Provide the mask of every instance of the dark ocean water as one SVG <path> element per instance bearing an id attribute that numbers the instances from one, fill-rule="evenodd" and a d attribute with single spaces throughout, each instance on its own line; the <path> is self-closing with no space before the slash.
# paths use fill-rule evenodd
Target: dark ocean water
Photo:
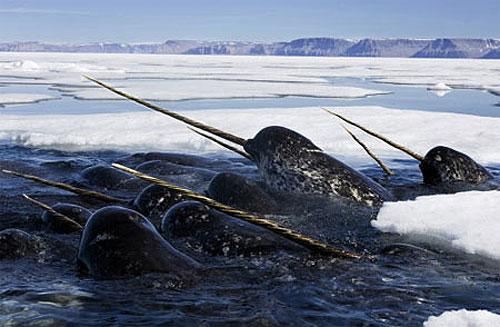
<path id="1" fill-rule="evenodd" d="M 79 233 L 64 235 L 46 231 L 40 220 L 42 211 L 20 197 L 25 192 L 49 204 L 64 202 L 79 204 L 94 210 L 106 205 L 95 200 L 84 199 L 56 189 L 0 174 L 0 229 L 17 228 L 28 232 L 42 244 L 40 251 L 20 259 L 0 261 L 0 325 L 66 325 L 166 325 L 343 325 L 418 326 L 430 316 L 454 309 L 486 309 L 500 314 L 500 263 L 477 256 L 469 255 L 432 243 L 379 232 L 370 226 L 370 221 L 376 217 L 376 210 L 347 203 L 305 198 L 281 199 L 279 203 L 284 212 L 268 217 L 320 240 L 351 250 L 373 254 L 374 260 L 353 261 L 278 251 L 265 255 L 246 258 L 217 256 L 193 252 L 187 253 L 208 268 L 201 273 L 193 271 L 191 277 L 181 281 L 166 274 L 152 273 L 127 279 L 109 280 L 96 280 L 77 271 L 75 259 L 79 241 Z M 206 100 L 167 103 L 173 109 L 286 107 L 352 105 L 379 105 L 388 107 L 464 113 L 485 116 L 499 117 L 498 97 L 475 90 L 454 90 L 441 98 L 421 88 L 375 84 L 358 79 L 331 80 L 341 85 L 370 87 L 394 92 L 390 95 L 351 100 L 305 98 Z M 73 152 L 23 147 L 7 141 L 0 144 L 0 168 L 17 170 L 60 181 L 73 183 L 131 200 L 145 184 L 131 182 L 129 187 L 103 188 L 81 177 L 81 170 L 99 164 L 108 165 L 117 160 L 133 168 L 145 160 L 143 156 L 111 151 Z M 188 161 L 181 155 L 172 155 L 169 161 L 184 166 L 187 171 L 164 174 L 163 178 L 201 192 L 206 190 L 209 181 L 196 171 L 202 169 L 214 172 L 233 171 L 251 179 L 259 179 L 255 167 L 246 161 L 213 155 L 205 158 L 193 157 Z M 77 101 L 70 97 L 63 97 L 59 100 L 43 102 L 27 106 L 2 108 L 3 113 L 28 114 L 109 112 L 141 110 L 131 103 L 111 101 Z M 376 166 L 367 165 L 361 170 L 397 194 L 398 199 L 411 199 L 418 195 L 439 193 L 421 185 L 421 174 L 415 161 L 398 159 L 397 175 L 387 181 Z M 46 86 L 6 86 L 9 91 L 35 91 Z M 487 167 L 500 179 L 500 164 Z M 398 246 L 400 242 L 413 246 Z"/>
<path id="2" fill-rule="evenodd" d="M 94 200 L 86 200 L 59 190 L 0 174 L 0 229 L 19 228 L 32 234 L 44 244 L 43 251 L 23 259 L 0 261 L 0 324 L 131 324 L 144 325 L 172 323 L 178 325 L 220 324 L 225 325 L 419 325 L 429 316 L 453 309 L 486 309 L 498 313 L 500 306 L 500 284 L 499 263 L 447 249 L 431 243 L 423 243 L 375 231 L 368 222 L 376 216 L 376 210 L 352 205 L 320 200 L 313 204 L 308 200 L 301 203 L 294 199 L 294 214 L 270 217 L 281 223 L 332 244 L 360 252 L 367 251 L 375 256 L 374 260 L 352 261 L 282 252 L 246 258 L 213 256 L 192 252 L 192 256 L 209 268 L 200 275 L 193 271 L 192 278 L 180 281 L 165 274 L 154 273 L 127 279 L 98 281 L 77 272 L 75 260 L 79 237 L 78 233 L 63 235 L 45 231 L 39 220 L 42 211 L 21 199 L 21 194 L 27 192 L 46 203 L 67 202 L 79 204 L 94 210 L 105 205 Z M 125 198 L 133 198 L 139 187 L 103 189 L 82 179 L 80 172 L 86 167 L 118 161 L 130 166 L 139 164 L 137 157 L 117 152 L 69 152 L 35 149 L 5 144 L 0 147 L 2 169 L 14 169 L 65 182 L 78 182 L 90 188 Z M 436 192 L 420 185 L 420 176 L 415 163 L 410 160 L 402 162 L 395 178 L 386 181 L 376 167 L 367 166 L 363 171 L 397 193 L 399 198 L 412 198 L 417 195 Z M 196 166 L 215 171 L 236 171 L 250 178 L 257 178 L 255 168 L 244 160 L 194 157 L 186 168 L 196 170 Z M 207 180 L 197 180 L 195 172 L 179 175 L 162 175 L 167 179 L 200 191 L 206 190 Z M 399 242 L 410 243 L 418 247 L 390 246 Z M 500 167 L 489 167 L 499 178 Z"/>

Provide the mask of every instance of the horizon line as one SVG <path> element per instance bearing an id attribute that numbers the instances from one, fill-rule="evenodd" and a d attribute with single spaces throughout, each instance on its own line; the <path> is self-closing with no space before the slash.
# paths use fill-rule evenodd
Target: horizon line
<path id="1" fill-rule="evenodd" d="M 194 39 L 184 38 L 174 39 L 176 38 L 154 41 L 141 41 L 129 42 L 113 41 L 109 40 L 105 41 L 94 41 L 78 42 L 56 41 L 28 40 L 20 40 L 0 41 L 0 43 L 46 43 L 62 45 L 93 44 L 125 44 L 129 45 L 146 44 L 159 44 L 171 41 L 207 42 L 228 42 L 251 43 L 262 43 L 269 44 L 295 41 L 305 39 L 332 39 L 352 41 L 357 42 L 365 40 L 412 40 L 427 41 L 448 39 L 453 40 L 496 40 L 500 41 L 500 37 L 445 37 L 447 36 L 439 37 L 363 37 L 359 38 L 347 37 L 323 36 L 306 36 L 302 37 L 294 38 L 286 40 L 264 41 L 254 40 L 250 41 L 246 40 L 214 39 Z"/>

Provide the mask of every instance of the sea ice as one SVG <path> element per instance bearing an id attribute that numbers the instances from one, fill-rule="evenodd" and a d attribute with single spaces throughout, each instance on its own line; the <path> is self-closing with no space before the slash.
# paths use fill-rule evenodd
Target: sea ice
<path id="1" fill-rule="evenodd" d="M 360 88 L 342 89 L 334 89 L 335 78 L 344 77 L 367 78 L 375 79 L 379 82 L 415 85 L 431 87 L 439 83 L 443 83 L 453 88 L 474 88 L 491 91 L 495 95 L 500 87 L 498 76 L 500 65 L 499 60 L 489 60 L 385 58 L 279 57 L 239 56 L 199 56 L 132 54 L 32 53 L 0 53 L 0 84 L 17 83 L 24 84 L 69 85 L 78 88 L 79 98 L 111 97 L 102 93 L 86 89 L 91 85 L 80 76 L 84 73 L 103 79 L 113 79 L 113 84 L 121 85 L 141 96 L 153 99 L 169 99 L 210 97 L 221 97 L 221 91 L 215 92 L 218 87 L 226 88 L 226 84 L 214 83 L 228 81 L 239 83 L 225 89 L 224 97 L 272 96 L 288 94 L 318 96 L 339 96 L 354 97 L 370 95 L 374 91 Z M 171 80 L 175 82 L 182 80 L 194 81 L 191 87 L 170 85 Z M 156 81 L 158 85 L 151 92 L 150 87 Z M 152 83 L 137 83 L 137 79 Z M 164 85 L 165 93 L 157 92 L 162 89 Z M 184 89 L 192 90 L 186 93 Z"/>
<path id="2" fill-rule="evenodd" d="M 486 310 L 479 310 L 471 311 L 462 309 L 460 310 L 445 311 L 440 316 L 430 316 L 423 324 L 424 327 L 487 327 L 500 326 L 500 315 L 491 312 Z"/>
<path id="3" fill-rule="evenodd" d="M 19 61 L 11 61 L 0 64 L 0 71 L 9 72 L 31 72 L 36 71 L 43 75 L 45 73 L 81 73 L 109 71 L 116 72 L 124 72 L 123 70 L 117 69 L 111 69 L 106 67 L 88 63 L 82 64 L 71 62 L 37 62 L 30 60 L 23 60 Z"/>
<path id="4" fill-rule="evenodd" d="M 7 62 L 0 65 L 0 68 L 4 70 L 28 71 L 38 70 L 41 68 L 40 67 L 36 62 L 29 60 L 25 60 L 21 61 L 17 61 Z"/>
<path id="5" fill-rule="evenodd" d="M 33 103 L 41 101 L 52 100 L 58 98 L 48 95 L 39 94 L 25 93 L 0 93 L 0 106 L 4 105 L 23 104 Z"/>
<path id="6" fill-rule="evenodd" d="M 387 94 L 388 92 L 351 87 L 339 87 L 324 83 L 323 84 L 303 83 L 263 82 L 207 80 L 171 80 L 135 81 L 127 80 L 114 84 L 121 90 L 148 100 L 163 100 L 170 101 L 196 99 L 250 98 L 262 98 L 292 96 L 344 98 L 356 98 L 377 95 Z M 69 88 L 70 93 L 79 99 L 124 99 L 107 90 L 100 88 Z"/>
<path id="7" fill-rule="evenodd" d="M 427 90 L 431 91 L 431 92 L 440 97 L 442 97 L 449 93 L 449 92 L 453 89 L 444 83 L 441 82 L 434 85 L 427 87 Z"/>
<path id="8" fill-rule="evenodd" d="M 472 191 L 453 194 L 446 194 L 418 197 L 413 201 L 385 202 L 376 219 L 372 221 L 372 225 L 382 231 L 402 234 L 432 241 L 438 241 L 457 249 L 473 254 L 477 254 L 495 259 L 500 259 L 500 215 L 499 211 L 500 197 L 500 191 Z"/>
<path id="9" fill-rule="evenodd" d="M 222 151 L 220 147 L 187 130 L 186 126 L 170 118 L 137 106 L 142 111 L 111 114 L 81 114 L 23 116 L 1 112 L 0 127 L 0 138 L 14 140 L 24 145 L 33 146 L 54 147 L 64 149 L 112 149 L 136 151 L 156 150 L 204 153 Z M 439 113 L 389 109 L 375 106 L 334 108 L 336 111 L 422 154 L 437 145 L 446 145 L 466 153 L 482 164 L 500 163 L 500 153 L 497 148 L 500 143 L 500 118 L 482 117 L 451 113 Z M 317 107 L 295 108 L 234 109 L 177 111 L 190 117 L 246 138 L 251 138 L 262 128 L 273 125 L 285 126 L 303 134 L 327 152 L 353 165 L 373 164 L 371 160 L 341 127 L 341 121 Z M 380 141 L 365 135 L 360 131 L 352 129 L 375 153 L 385 159 L 410 158 Z M 391 162 L 390 166 L 394 167 L 398 162 Z"/>
<path id="10" fill-rule="evenodd" d="M 434 85 L 428 87 L 427 89 L 429 90 L 440 91 L 445 91 L 453 89 L 444 83 L 441 82 Z"/>

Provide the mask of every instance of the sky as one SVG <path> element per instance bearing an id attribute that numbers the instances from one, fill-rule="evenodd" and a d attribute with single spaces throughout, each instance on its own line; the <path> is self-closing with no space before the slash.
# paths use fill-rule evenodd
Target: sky
<path id="1" fill-rule="evenodd" d="M 0 42 L 19 41 L 38 41 L 60 43 L 105 42 L 161 42 L 172 39 L 264 41 L 286 41 L 303 37 L 376 38 L 393 38 L 398 37 L 421 38 L 453 37 L 476 38 L 500 38 L 500 0 L 205 0 L 84 0 L 0 0 Z"/>

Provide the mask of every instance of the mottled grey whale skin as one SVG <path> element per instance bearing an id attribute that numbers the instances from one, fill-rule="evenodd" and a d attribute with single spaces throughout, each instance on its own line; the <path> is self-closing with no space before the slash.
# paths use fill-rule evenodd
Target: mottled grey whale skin
<path id="1" fill-rule="evenodd" d="M 431 149 L 425 156 L 419 166 L 422 173 L 425 184 L 435 186 L 459 182 L 475 185 L 480 184 L 492 179 L 493 177 L 485 168 L 463 153 L 444 146 L 438 146 Z"/>
<path id="2" fill-rule="evenodd" d="M 39 243 L 35 237 L 28 233 L 21 230 L 12 228 L 13 229 L 7 229 L 0 231 L 0 260 L 9 259 L 11 260 L 23 258 L 29 256 L 35 256 L 39 249 Z"/>
<path id="3" fill-rule="evenodd" d="M 214 256 L 255 256 L 267 254 L 282 250 L 293 253 L 308 252 L 308 250 L 270 231 L 263 228 L 224 214 L 216 210 L 212 209 L 197 201 L 186 201 L 177 204 L 170 208 L 162 220 L 161 231 L 163 236 L 181 249 L 198 252 Z"/>
<path id="4" fill-rule="evenodd" d="M 133 201 L 132 206 L 133 208 L 145 216 L 152 220 L 158 226 L 163 216 L 171 206 L 186 199 L 186 197 L 181 194 L 158 185 L 153 184 L 143 189 L 136 197 Z"/>
<path id="5" fill-rule="evenodd" d="M 200 264 L 186 255 L 178 251 L 160 235 L 154 226 L 146 218 L 136 211 L 116 206 L 109 206 L 96 211 L 87 222 L 81 237 L 77 259 L 78 266 L 82 272 L 86 272 L 98 279 L 110 279 L 133 276 L 151 272 L 165 272 L 173 274 L 177 277 L 183 278 L 191 276 L 200 268 Z"/>
<path id="6" fill-rule="evenodd" d="M 279 212 L 279 207 L 275 200 L 257 183 L 240 175 L 228 172 L 224 172 L 216 175 L 210 182 L 207 192 L 210 197 L 217 201 L 233 207 L 248 211 L 263 213 L 272 213 Z"/>
<path id="7" fill-rule="evenodd" d="M 142 163 L 135 168 L 136 170 L 149 175 L 157 177 L 160 177 L 168 175 L 193 175 L 200 179 L 209 181 L 215 174 L 215 172 L 205 168 L 192 167 L 175 164 L 167 161 L 157 160 L 153 160 Z"/>
<path id="8" fill-rule="evenodd" d="M 92 212 L 85 208 L 81 206 L 73 204 L 67 203 L 58 203 L 51 207 L 56 211 L 72 219 L 81 225 L 85 225 Z M 42 214 L 41 218 L 45 225 L 48 230 L 58 233 L 71 233 L 76 232 L 81 230 L 73 225 L 75 224 L 71 224 L 66 221 L 61 219 L 50 212 L 46 211 Z"/>
<path id="9" fill-rule="evenodd" d="M 256 136 L 245 143 L 244 148 L 254 159 L 266 183 L 272 188 L 279 191 L 313 194 L 346 198 L 370 206 L 378 206 L 387 200 L 392 200 L 393 196 L 379 184 L 338 160 L 326 154 L 310 140 L 298 133 L 286 128 L 277 126 L 271 126 L 261 130 Z"/>
<path id="10" fill-rule="evenodd" d="M 77 181 L 85 187 L 89 186 L 102 188 L 108 190 L 131 190 L 135 191 L 144 187 L 147 183 L 113 167 L 105 165 L 97 165 L 86 168 L 81 171 L 81 181 Z"/>
<path id="11" fill-rule="evenodd" d="M 92 185 L 106 188 L 111 189 L 117 188 L 132 178 L 131 176 L 115 168 L 107 166 L 101 165 L 96 165 L 84 169 L 81 173 L 81 177 L 87 182 Z"/>

